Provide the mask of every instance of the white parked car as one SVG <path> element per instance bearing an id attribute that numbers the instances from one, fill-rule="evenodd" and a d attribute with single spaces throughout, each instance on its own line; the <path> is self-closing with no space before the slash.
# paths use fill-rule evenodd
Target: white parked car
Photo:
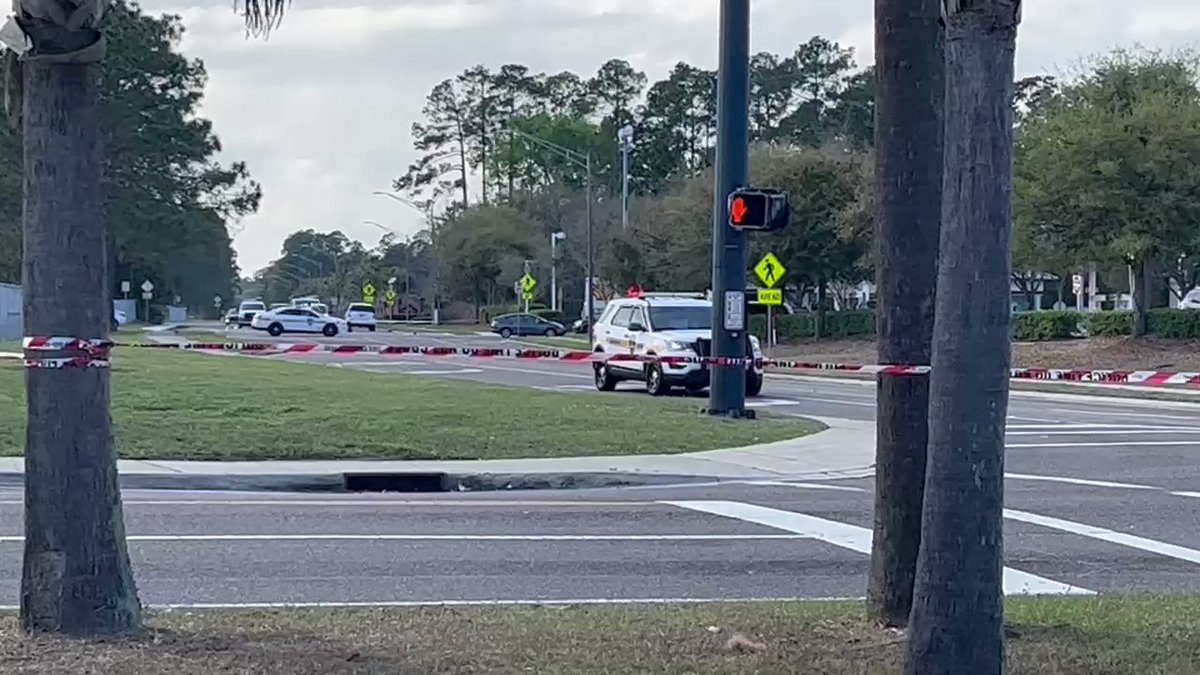
<path id="1" fill-rule="evenodd" d="M 1200 309 L 1200 286 L 1189 291 L 1180 302 L 1178 306 L 1181 309 Z"/>
<path id="2" fill-rule="evenodd" d="M 376 331 L 377 325 L 377 321 L 373 306 L 365 303 L 351 303 L 348 307 L 344 318 L 347 323 L 350 331 L 357 327 L 364 328 L 372 332 Z"/>
<path id="3" fill-rule="evenodd" d="M 345 320 L 304 308 L 289 307 L 258 313 L 253 320 L 250 326 L 257 330 L 263 330 L 275 337 L 289 332 L 304 333 L 319 333 L 331 338 L 350 329 Z"/>
<path id="4" fill-rule="evenodd" d="M 628 297 L 610 301 L 595 326 L 592 335 L 593 351 L 598 353 L 694 357 L 712 356 L 712 306 L 709 301 L 684 294 L 662 294 L 646 293 L 636 297 Z M 595 363 L 595 386 L 602 391 L 612 391 L 621 380 L 641 380 L 651 395 L 658 396 L 668 393 L 672 387 L 681 386 L 693 394 L 709 387 L 710 371 L 708 365 L 691 363 L 664 364 L 635 361 Z M 746 396 L 759 396 L 763 385 L 763 369 L 758 365 L 746 369 Z M 758 338 L 749 335 L 746 357 L 762 359 Z"/>

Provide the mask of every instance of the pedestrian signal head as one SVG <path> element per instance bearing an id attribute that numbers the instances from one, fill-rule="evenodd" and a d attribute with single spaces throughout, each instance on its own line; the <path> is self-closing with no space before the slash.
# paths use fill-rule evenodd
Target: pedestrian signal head
<path id="1" fill-rule="evenodd" d="M 741 230 L 776 230 L 786 226 L 789 218 L 789 209 L 786 195 L 779 191 L 762 189 L 756 190 L 735 190 L 729 195 L 728 202 L 729 226 Z"/>

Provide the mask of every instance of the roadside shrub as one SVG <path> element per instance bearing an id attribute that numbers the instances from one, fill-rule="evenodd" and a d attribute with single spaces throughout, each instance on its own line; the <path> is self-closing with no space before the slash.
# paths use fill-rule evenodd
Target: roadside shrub
<path id="1" fill-rule="evenodd" d="M 1067 339 L 1076 336 L 1084 319 L 1080 313 L 1072 311 L 1043 311 L 1039 312 L 1023 312 L 1012 315 L 1012 338 L 1016 341 L 1045 341 Z"/>
<path id="2" fill-rule="evenodd" d="M 564 323 L 564 316 L 563 312 L 557 310 L 543 309 L 531 309 L 530 313 L 547 320 L 560 323 Z"/>
<path id="3" fill-rule="evenodd" d="M 1189 339 L 1200 338 L 1200 311 L 1183 309 L 1169 309 L 1164 308 L 1149 310 L 1148 315 L 1148 332 L 1161 338 L 1170 339 Z"/>
<path id="4" fill-rule="evenodd" d="M 1096 312 L 1087 314 L 1085 322 L 1089 336 L 1116 336 L 1131 335 L 1133 331 L 1134 311 L 1108 311 Z"/>
<path id="5" fill-rule="evenodd" d="M 875 321 L 873 312 L 857 310 L 826 312 L 823 338 L 840 338 L 863 335 L 875 334 Z M 806 339 L 816 337 L 816 328 L 817 314 L 812 312 L 801 312 L 793 314 L 784 314 L 776 317 L 776 331 L 779 341 Z M 765 340 L 766 327 L 765 316 L 750 316 L 748 330 L 762 340 Z"/>

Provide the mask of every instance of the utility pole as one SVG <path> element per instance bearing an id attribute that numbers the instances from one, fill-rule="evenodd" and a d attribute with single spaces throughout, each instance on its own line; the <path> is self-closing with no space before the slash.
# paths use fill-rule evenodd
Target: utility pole
<path id="1" fill-rule="evenodd" d="M 595 319 L 594 307 L 595 289 L 593 225 L 592 192 L 592 169 L 591 154 L 590 149 L 586 155 L 585 161 L 586 179 L 586 221 L 587 243 L 587 274 L 588 280 L 586 285 L 588 292 L 586 305 L 587 313 L 586 325 L 590 337 L 592 333 L 592 324 Z"/>
<path id="2" fill-rule="evenodd" d="M 629 201 L 630 155 L 634 134 L 634 128 L 630 125 L 626 125 L 619 130 L 618 137 L 622 147 L 622 230 L 628 228 L 629 212 L 628 205 Z"/>
<path id="3" fill-rule="evenodd" d="M 748 181 L 748 129 L 750 0 L 721 0 L 719 61 L 717 103 L 717 137 L 713 234 L 713 357 L 746 357 L 745 295 L 746 255 L 744 232 L 730 227 L 729 196 L 733 191 L 745 187 Z M 742 366 L 712 368 L 709 407 L 710 415 L 745 416 L 745 371 Z"/>

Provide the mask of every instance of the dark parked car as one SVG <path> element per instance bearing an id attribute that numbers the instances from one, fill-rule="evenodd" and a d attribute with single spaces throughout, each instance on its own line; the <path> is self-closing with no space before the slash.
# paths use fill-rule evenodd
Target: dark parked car
<path id="1" fill-rule="evenodd" d="M 492 331 L 505 338 L 513 336 L 541 335 L 552 336 L 561 336 L 565 334 L 566 330 L 562 324 L 544 319 L 532 314 L 511 314 L 498 317 L 492 321 L 491 326 Z"/>

